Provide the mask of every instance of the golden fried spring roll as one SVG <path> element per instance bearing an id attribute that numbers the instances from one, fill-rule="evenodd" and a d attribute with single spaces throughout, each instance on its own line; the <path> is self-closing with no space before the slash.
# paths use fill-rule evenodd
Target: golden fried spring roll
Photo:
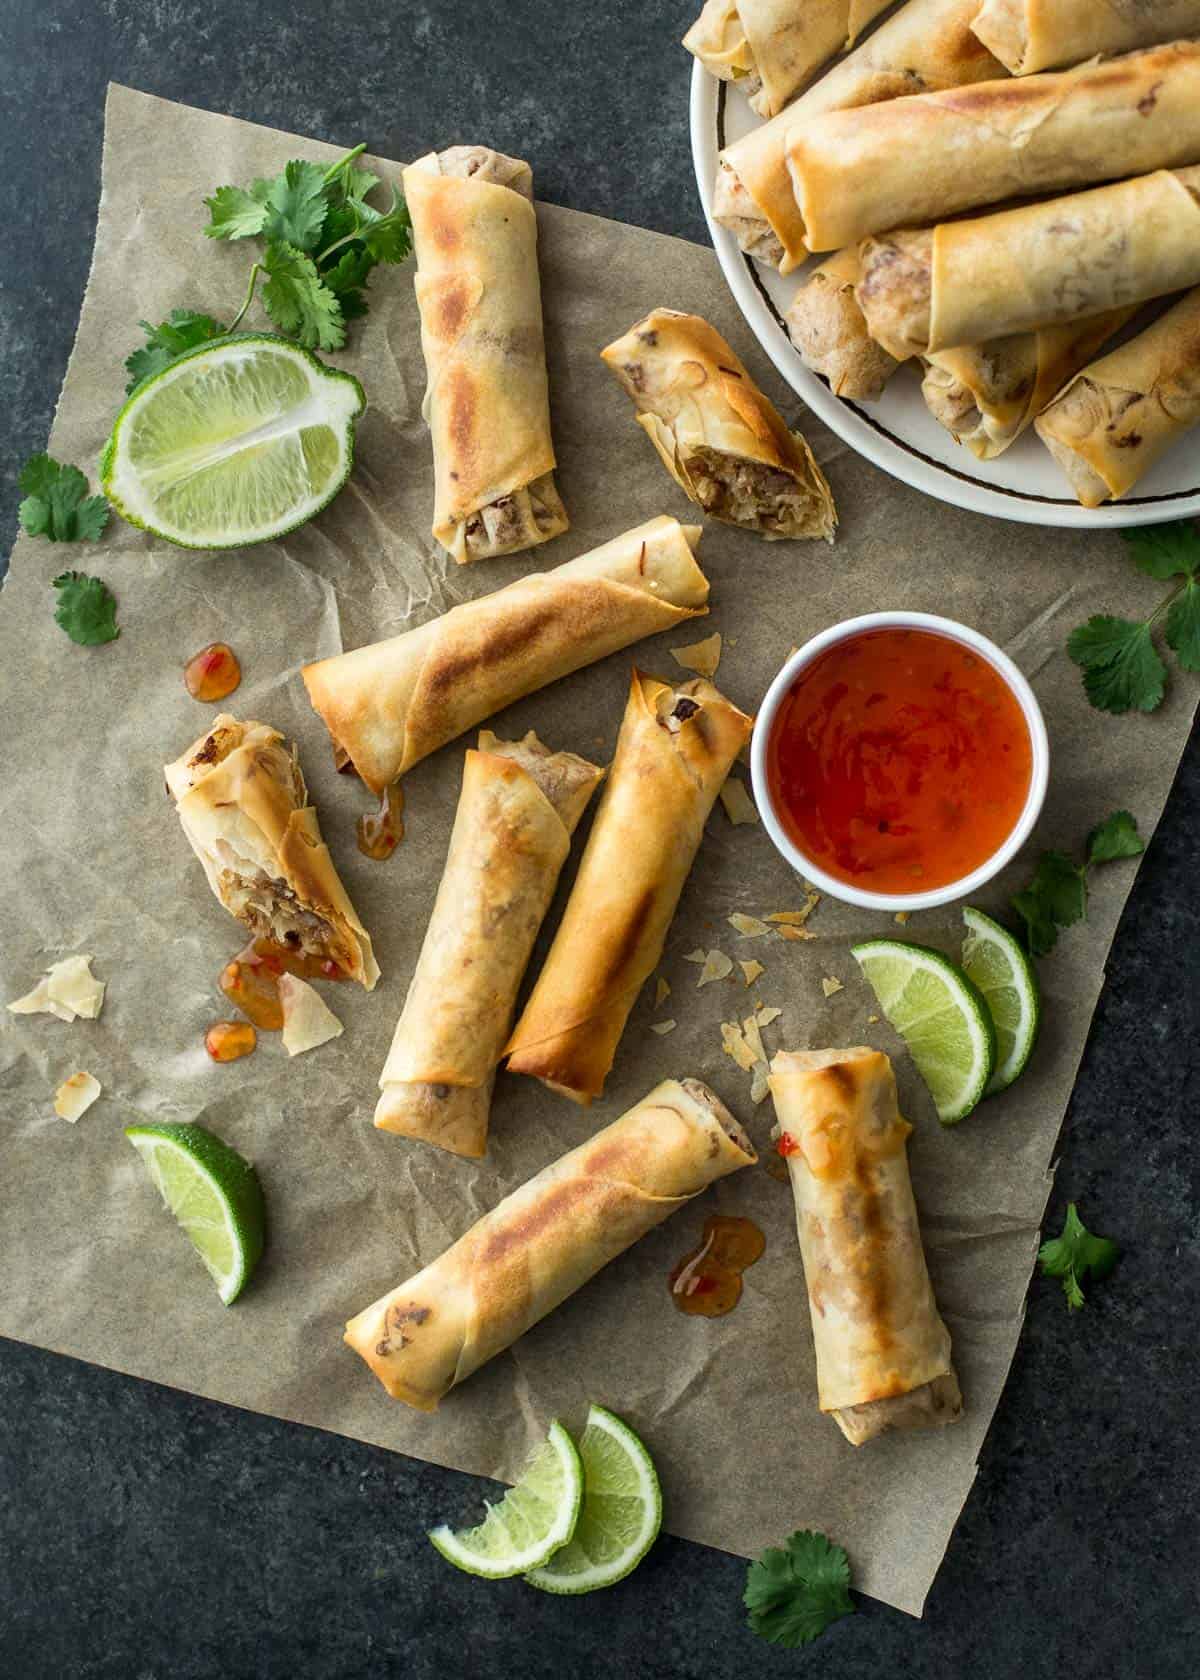
<path id="1" fill-rule="evenodd" d="M 797 292 L 784 318 L 789 336 L 808 369 L 827 379 L 833 394 L 852 400 L 876 400 L 900 363 L 872 339 L 854 291 L 860 274 L 857 247 L 851 247 L 827 259 L 811 272 Z"/>
<path id="2" fill-rule="evenodd" d="M 1020 437 L 1064 385 L 1135 312 L 1132 307 L 1113 311 L 1093 319 L 997 339 L 983 345 L 938 351 L 926 360 L 922 389 L 927 407 L 935 419 L 980 460 L 999 457 Z"/>
<path id="3" fill-rule="evenodd" d="M 1200 34 L 1200 0 L 983 0 L 974 23 L 975 33 L 1015 76 L 1078 63 L 1097 54 L 1111 54 Z"/>
<path id="4" fill-rule="evenodd" d="M 434 1411 L 449 1390 L 509 1346 L 622 1252 L 717 1180 L 755 1161 L 755 1152 L 743 1130 L 719 1099 L 698 1080 L 666 1080 L 625 1114 L 512 1193 L 431 1264 L 348 1322 L 344 1339 L 364 1359 L 392 1396 L 421 1411 Z"/>
<path id="5" fill-rule="evenodd" d="M 531 731 L 522 741 L 504 742 L 484 730 L 478 749 L 466 753 L 462 788 L 442 879 L 416 968 L 381 1078 L 374 1125 L 384 1130 L 427 1141 L 456 1154 L 478 1158 L 485 1153 L 492 1081 L 510 1028 L 518 988 L 569 848 L 572 834 L 604 771 L 570 752 L 551 752 Z"/>
<path id="6" fill-rule="evenodd" d="M 982 46 L 969 25 L 980 0 L 909 0 L 857 48 L 782 113 L 722 151 L 713 196 L 713 219 L 731 229 L 743 251 L 786 275 L 808 256 L 803 219 L 797 206 L 787 162 L 787 136 L 794 125 L 825 113 L 875 104 L 886 100 L 994 79 L 1004 74 L 1003 66 Z"/>
<path id="7" fill-rule="evenodd" d="M 803 437 L 790 429 L 721 335 L 701 317 L 657 308 L 600 353 L 636 405 L 638 419 L 670 473 L 687 495 L 711 517 L 753 531 L 769 540 L 821 537 L 831 541 L 837 520 L 831 491 Z"/>
<path id="8" fill-rule="evenodd" d="M 873 337 L 899 360 L 1092 317 L 1200 284 L 1200 167 L 1160 172 L 1083 193 L 925 230 L 906 230 L 865 241 L 860 249 L 861 276 L 856 295 Z"/>
<path id="9" fill-rule="evenodd" d="M 792 1186 L 815 1345 L 820 1410 L 831 1413 L 845 1437 L 855 1446 L 889 1430 L 941 1426 L 961 1415 L 961 1395 L 952 1362 L 950 1337 L 937 1309 L 923 1253 L 905 1147 L 911 1128 L 899 1113 L 894 1076 L 888 1057 L 867 1047 L 776 1054 L 769 1081 Z"/>
<path id="10" fill-rule="evenodd" d="M 704 824 L 733 761 L 750 734 L 752 722 L 702 677 L 675 687 L 635 671 L 609 777 L 562 921 L 537 981 L 507 1047 L 509 1070 L 530 1075 L 585 1106 L 601 1093 L 633 1003 L 660 958 L 666 934 L 702 837 Z"/>
<path id="11" fill-rule="evenodd" d="M 772 118 L 809 81 L 829 58 L 853 45 L 858 36 L 894 0 L 708 0 L 682 43 L 714 76 L 737 83 L 758 115 Z"/>
<path id="12" fill-rule="evenodd" d="M 294 749 L 288 748 L 279 732 L 264 724 L 220 714 L 207 732 L 163 771 L 186 835 L 217 898 L 251 933 L 332 965 L 370 990 L 380 977 L 369 936 L 355 912 L 320 834 L 316 810 L 308 804 L 305 784 Z"/>
<path id="13" fill-rule="evenodd" d="M 402 172 L 418 267 L 415 279 L 428 381 L 424 410 L 433 439 L 435 478 L 434 536 L 459 563 L 530 549 L 568 529 L 568 520 L 555 485 L 531 173 L 526 163 L 478 146 L 458 147 L 422 158 Z"/>
<path id="14" fill-rule="evenodd" d="M 789 168 L 808 246 L 816 252 L 836 249 L 885 230 L 942 221 L 961 210 L 1194 163 L 1200 158 L 1200 44 L 1183 42 L 1159 47 L 1100 64 L 1017 80 L 1007 78 L 826 115 L 792 126 L 788 141 Z"/>
<path id="15" fill-rule="evenodd" d="M 1126 495 L 1155 461 L 1188 430 L 1200 423 L 1200 291 L 1197 287 L 1140 334 L 1081 372 L 1036 421 L 1037 431 L 1069 479 L 1075 495 L 1086 508 Z"/>
<path id="16" fill-rule="evenodd" d="M 304 667 L 302 674 L 311 700 L 334 740 L 372 791 L 379 792 L 428 754 L 519 698 L 634 642 L 707 611 L 708 584 L 693 555 L 702 531 L 661 515 L 554 570 L 531 575 L 401 635 Z"/>

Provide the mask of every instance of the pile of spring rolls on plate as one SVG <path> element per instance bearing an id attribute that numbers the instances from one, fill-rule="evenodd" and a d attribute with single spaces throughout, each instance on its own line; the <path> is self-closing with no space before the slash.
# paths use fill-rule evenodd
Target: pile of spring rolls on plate
<path id="1" fill-rule="evenodd" d="M 703 676 L 669 682 L 632 668 L 612 762 L 605 767 L 529 735 L 513 741 L 483 729 L 462 756 L 460 794 L 442 875 L 379 1084 L 375 1121 L 390 1149 L 439 1148 L 446 1172 L 465 1172 L 487 1149 L 494 1086 L 502 1063 L 585 1109 L 601 1098 L 638 993 L 654 971 L 719 790 L 749 739 L 753 721 Z M 421 1270 L 350 1320 L 345 1336 L 392 1395 L 425 1412 L 675 1210 L 757 1157 L 739 1122 L 705 1085 L 681 1072 L 512 1193 Z M 566 532 L 569 518 L 555 476 L 530 167 L 482 147 L 457 147 L 413 163 L 403 178 L 413 224 L 434 475 L 432 537 L 462 565 L 534 548 Z M 925 1266 L 891 1064 L 875 1050 L 781 1053 L 770 1081 L 795 1193 L 799 1245 L 809 1286 L 820 1404 L 855 1445 L 887 1430 L 952 1422 L 961 1405 L 949 1344 Z M 695 558 L 701 528 L 661 514 L 588 552 L 474 598 L 394 638 L 308 665 L 302 679 L 342 763 L 376 794 L 513 701 L 649 636 L 707 612 L 709 585 Z M 223 714 L 166 769 L 167 790 L 214 894 L 249 932 L 303 958 L 302 967 L 374 988 L 380 976 L 370 938 L 335 871 L 295 751 L 270 725 Z M 833 536 L 831 491 L 800 435 L 791 431 L 727 343 L 702 319 L 660 307 L 600 352 L 673 480 L 703 512 L 770 541 Z M 582 818 L 596 804 L 570 893 L 543 964 L 518 1010 L 524 974 Z"/>
<path id="2" fill-rule="evenodd" d="M 712 209 L 749 257 L 786 275 L 807 264 L 785 322 L 802 362 L 847 400 L 875 400 L 905 361 L 921 369 L 923 397 L 933 418 L 981 460 L 998 457 L 1032 426 L 1086 508 L 1127 495 L 1156 460 L 1200 420 L 1200 41 L 1200 0 L 908 0 L 858 39 L 887 7 L 863 0 L 709 0 L 683 42 L 712 74 L 740 87 L 765 122 L 721 152 Z"/>

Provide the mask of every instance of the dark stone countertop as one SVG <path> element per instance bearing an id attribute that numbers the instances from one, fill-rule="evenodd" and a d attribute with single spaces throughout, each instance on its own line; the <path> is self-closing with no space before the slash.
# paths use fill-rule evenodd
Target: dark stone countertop
<path id="1" fill-rule="evenodd" d="M 388 1675 L 444 1680 L 445 1675 L 710 1680 L 804 1672 L 835 1680 L 874 1674 L 990 1680 L 1192 1680 L 1200 1663 L 1196 1342 L 1200 1318 L 1200 1183 L 1197 1170 L 1200 755 L 1195 739 L 1123 920 L 1070 1115 L 1051 1215 L 1077 1197 L 1094 1226 L 1127 1246 L 1118 1274 L 1071 1318 L 1054 1283 L 1034 1281 L 1026 1328 L 974 1489 L 920 1623 L 867 1600 L 808 1653 L 777 1653 L 743 1631 L 741 1560 L 668 1538 L 618 1591 L 580 1600 L 547 1600 L 516 1583 L 482 1584 L 448 1570 L 422 1537 L 433 1520 L 466 1517 L 484 1484 L 340 1438 L 239 1412 L 14 1344 L 0 1344 L 0 1671 L 16 1680 L 212 1680 Z M 0 12 L 0 86 L 4 131 L 0 281 L 1 528 L 6 545 L 15 528 L 15 470 L 46 438 L 87 274 L 97 196 L 104 92 L 108 80 L 329 140 L 357 140 L 392 158 L 476 134 L 533 160 L 546 199 L 702 240 L 687 137 L 688 61 L 677 45 L 692 10 L 681 0 L 577 6 L 558 0 L 410 0 L 406 5 L 308 0 L 7 0 Z"/>

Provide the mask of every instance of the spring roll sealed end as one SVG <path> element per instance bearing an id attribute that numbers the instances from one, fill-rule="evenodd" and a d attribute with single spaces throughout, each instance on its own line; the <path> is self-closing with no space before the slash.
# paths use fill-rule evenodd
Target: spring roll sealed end
<path id="1" fill-rule="evenodd" d="M 494 1072 L 479 1086 L 464 1086 L 416 1081 L 383 1083 L 374 1116 L 374 1125 L 378 1129 L 432 1144 L 450 1153 L 469 1159 L 479 1159 L 486 1155 Z"/>
<path id="2" fill-rule="evenodd" d="M 846 1438 L 856 1445 L 888 1430 L 939 1426 L 956 1420 L 962 1410 L 948 1332 L 937 1310 L 923 1252 L 907 1162 L 908 1123 L 900 1116 L 893 1073 L 887 1056 L 864 1046 L 841 1050 L 778 1053 L 772 1062 L 770 1085 L 792 1185 L 816 1354 L 820 1410 L 832 1413 Z"/>
<path id="3" fill-rule="evenodd" d="M 164 770 L 166 782 L 187 837 L 219 902 L 253 934 L 335 966 L 370 991 L 380 977 L 370 938 L 354 910 L 322 838 L 315 809 L 307 803 L 307 791 L 295 752 L 271 726 L 220 714 L 209 730 Z"/>
<path id="4" fill-rule="evenodd" d="M 858 252 L 852 247 L 833 256 L 816 268 L 798 291 L 785 317 L 786 330 L 807 368 L 827 380 L 834 395 L 852 400 L 875 401 L 900 363 L 872 339 L 855 294 L 859 273 Z"/>
<path id="5" fill-rule="evenodd" d="M 667 309 L 656 309 L 600 353 L 636 406 L 638 420 L 670 473 L 687 495 L 709 515 L 772 540 L 822 537 L 832 542 L 837 519 L 832 493 L 805 440 L 789 428 L 722 336 L 702 318 Z"/>
<path id="6" fill-rule="evenodd" d="M 1200 34 L 1200 0 L 983 0 L 973 25 L 976 35 L 1015 77 L 1075 64 L 1096 55 L 1115 53 Z"/>
<path id="7" fill-rule="evenodd" d="M 366 1361 L 390 1395 L 421 1411 L 434 1411 L 450 1389 L 509 1346 L 617 1256 L 711 1184 L 757 1159 L 745 1132 L 716 1096 L 696 1079 L 666 1080 L 624 1115 L 510 1195 L 429 1266 L 349 1321 L 344 1340 Z"/>
<path id="8" fill-rule="evenodd" d="M 774 117 L 830 57 L 852 45 L 859 34 L 894 0 L 825 0 L 815 6 L 800 0 L 708 0 L 682 44 L 716 77 L 735 82 L 746 95 L 753 110 L 762 117 Z"/>

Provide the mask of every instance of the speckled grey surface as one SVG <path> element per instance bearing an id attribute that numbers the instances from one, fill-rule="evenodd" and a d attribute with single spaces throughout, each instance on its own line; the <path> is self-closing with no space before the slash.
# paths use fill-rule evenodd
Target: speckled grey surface
<path id="1" fill-rule="evenodd" d="M 0 1672 L 17 1680 L 225 1680 L 382 1675 L 444 1680 L 445 1675 L 708 1680 L 803 1672 L 837 1680 L 873 1674 L 983 1680 L 1192 1680 L 1200 1664 L 1196 1383 L 1199 1288 L 1200 938 L 1200 753 L 1194 740 L 1122 924 L 1070 1116 L 1052 1214 L 1077 1197 L 1091 1222 L 1127 1247 L 1119 1270 L 1083 1313 L 1069 1319 L 1056 1285 L 1034 1281 L 1026 1330 L 978 1478 L 921 1624 L 867 1601 L 808 1653 L 775 1653 L 742 1630 L 742 1562 L 670 1539 L 617 1591 L 579 1601 L 545 1599 L 518 1584 L 486 1585 L 452 1573 L 428 1548 L 422 1532 L 435 1519 L 468 1515 L 483 1484 L 338 1438 L 254 1417 L 6 1342 L 0 1351 Z M 254 9 L 225 0 L 5 0 L 0 12 L 3 242 L 0 246 L 0 536 L 12 538 L 18 463 L 43 443 L 72 338 L 91 247 L 107 80 L 395 156 L 476 133 L 534 160 L 545 198 L 699 239 L 704 236 L 686 139 L 687 60 L 676 45 L 690 9 L 671 0 L 575 7 L 558 0 L 456 0 L 388 6 L 361 0 L 264 0 Z"/>

